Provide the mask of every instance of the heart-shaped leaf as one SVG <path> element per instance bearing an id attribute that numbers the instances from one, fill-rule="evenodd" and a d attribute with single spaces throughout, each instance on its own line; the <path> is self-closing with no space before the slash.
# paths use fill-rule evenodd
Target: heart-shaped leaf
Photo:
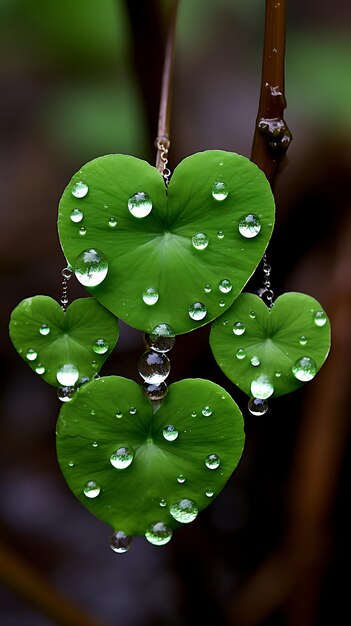
<path id="1" fill-rule="evenodd" d="M 16 349 L 29 366 L 47 382 L 55 386 L 72 386 L 82 378 L 91 377 L 98 372 L 117 342 L 119 332 L 117 319 L 93 298 L 85 298 L 74 301 L 64 312 L 58 303 L 49 296 L 36 296 L 24 300 L 13 310 L 10 321 L 10 337 Z"/>
<path id="2" fill-rule="evenodd" d="M 278 298 L 270 310 L 258 296 L 248 293 L 240 295 L 232 307 L 211 326 L 210 343 L 216 361 L 225 374 L 242 390 L 249 395 L 263 399 L 288 393 L 300 387 L 302 383 L 311 380 L 322 366 L 328 354 L 330 346 L 330 324 L 325 312 L 315 299 L 302 293 L 286 293 Z"/>
<path id="3" fill-rule="evenodd" d="M 78 499 L 96 516 L 128 535 L 143 535 L 151 524 L 161 522 L 169 528 L 177 528 L 179 524 L 169 511 L 183 500 L 193 501 L 192 512 L 205 508 L 224 486 L 240 459 L 244 441 L 242 416 L 236 404 L 225 390 L 210 381 L 198 379 L 181 381 L 170 385 L 168 394 L 155 414 L 150 402 L 143 396 L 140 388 L 134 381 L 114 376 L 99 379 L 86 384 L 78 392 L 72 401 L 62 407 L 57 424 L 57 449 L 60 466 L 69 486 Z"/>
<path id="4" fill-rule="evenodd" d="M 188 332 L 216 318 L 232 304 L 255 269 L 263 254 L 272 232 L 274 217 L 274 200 L 268 183 L 263 173 L 249 160 L 239 155 L 216 150 L 194 154 L 181 162 L 175 170 L 167 191 L 160 173 L 146 162 L 126 155 L 108 155 L 89 162 L 72 178 L 61 199 L 59 210 L 59 233 L 64 252 L 78 279 L 106 307 L 130 325 L 148 332 L 161 323 L 168 323 L 176 334 Z"/>

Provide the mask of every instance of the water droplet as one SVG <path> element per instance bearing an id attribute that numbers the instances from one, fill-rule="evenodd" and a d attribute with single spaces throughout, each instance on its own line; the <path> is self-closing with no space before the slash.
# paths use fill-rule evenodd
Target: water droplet
<path id="1" fill-rule="evenodd" d="M 76 384 L 76 387 L 79 387 L 88 382 L 89 382 L 90 378 L 88 376 L 84 376 L 79 378 Z"/>
<path id="2" fill-rule="evenodd" d="M 268 404 L 266 400 L 259 398 L 251 398 L 248 402 L 248 409 L 251 414 L 256 416 L 260 416 L 265 414 L 267 412 L 268 408 Z"/>
<path id="3" fill-rule="evenodd" d="M 130 212 L 134 217 L 139 218 L 143 218 L 147 216 L 151 211 L 153 206 L 150 197 L 146 193 L 142 192 L 138 192 L 128 199 L 128 208 Z"/>
<path id="4" fill-rule="evenodd" d="M 229 293 L 232 289 L 232 284 L 230 280 L 228 279 L 224 279 L 220 281 L 219 286 L 219 290 L 223 293 Z"/>
<path id="5" fill-rule="evenodd" d="M 185 498 L 181 500 L 170 506 L 170 513 L 175 520 L 182 523 L 189 523 L 195 520 L 197 516 L 199 511 L 197 505 L 194 501 L 190 499 Z"/>
<path id="6" fill-rule="evenodd" d="M 153 329 L 151 333 L 145 336 L 146 345 L 151 349 L 157 352 L 164 353 L 170 351 L 173 347 L 175 343 L 175 337 L 174 332 L 172 328 L 166 324 L 161 324 Z M 160 334 L 160 329 L 164 334 Z"/>
<path id="7" fill-rule="evenodd" d="M 206 492 L 205 491 L 207 497 L 212 498 L 214 495 L 214 491 L 211 489 L 207 489 Z"/>
<path id="8" fill-rule="evenodd" d="M 206 316 L 207 314 L 207 310 L 206 306 L 202 303 L 200 302 L 196 302 L 189 307 L 188 313 L 191 319 L 195 321 L 199 321 L 203 320 Z"/>
<path id="9" fill-rule="evenodd" d="M 223 323 L 224 326 L 227 326 L 228 324 L 228 320 L 224 320 Z"/>
<path id="10" fill-rule="evenodd" d="M 44 366 L 40 364 L 38 364 L 35 368 L 35 372 L 40 375 L 44 374 L 45 372 L 46 371 Z"/>
<path id="11" fill-rule="evenodd" d="M 145 382 L 158 385 L 167 378 L 170 372 L 170 362 L 168 358 L 165 354 L 150 350 L 143 353 L 138 362 L 138 370 L 140 375 L 145 381 Z"/>
<path id="12" fill-rule="evenodd" d="M 274 388 L 270 381 L 268 377 L 264 375 L 262 375 L 257 379 L 251 382 L 251 391 L 252 395 L 256 398 L 262 399 L 266 399 L 270 397 L 274 392 Z"/>
<path id="13" fill-rule="evenodd" d="M 202 250 L 206 249 L 209 243 L 209 237 L 203 232 L 198 232 L 193 235 L 192 240 L 192 244 L 194 248 L 198 250 Z"/>
<path id="14" fill-rule="evenodd" d="M 225 306 L 225 302 L 226 301 L 223 300 L 219 301 L 219 305 L 220 307 L 224 307 Z"/>
<path id="15" fill-rule="evenodd" d="M 108 272 L 108 262 L 106 256 L 101 251 L 94 249 L 89 249 L 82 252 L 78 257 L 75 266 L 74 272 L 79 282 L 84 286 L 93 287 L 101 284 L 106 277 Z"/>
<path id="16" fill-rule="evenodd" d="M 95 415 L 95 411 L 93 408 L 90 413 L 93 417 Z"/>
<path id="17" fill-rule="evenodd" d="M 159 503 L 159 506 L 163 508 L 167 506 L 167 504 L 166 500 L 162 499 Z"/>
<path id="18" fill-rule="evenodd" d="M 104 354 L 108 351 L 109 347 L 107 341 L 103 338 L 98 338 L 93 344 L 93 351 L 98 354 Z"/>
<path id="19" fill-rule="evenodd" d="M 322 327 L 325 325 L 327 321 L 327 317 L 324 311 L 317 311 L 314 316 L 314 322 L 318 327 Z"/>
<path id="20" fill-rule="evenodd" d="M 259 219 L 256 215 L 250 214 L 244 217 L 239 221 L 238 228 L 241 235 L 246 238 L 252 238 L 256 237 L 259 233 L 261 229 L 261 224 Z"/>
<path id="21" fill-rule="evenodd" d="M 115 531 L 111 534 L 110 541 L 110 546 L 113 551 L 117 553 L 126 553 L 129 549 L 131 544 L 132 538 L 122 531 Z"/>
<path id="22" fill-rule="evenodd" d="M 81 227 L 79 230 L 79 234 L 82 236 L 84 236 L 86 233 L 87 232 L 85 227 Z"/>
<path id="23" fill-rule="evenodd" d="M 98 443 L 97 441 L 93 441 L 92 443 L 92 447 L 95 448 L 97 448 L 99 444 Z"/>
<path id="24" fill-rule="evenodd" d="M 81 181 L 79 181 L 73 185 L 72 191 L 72 195 L 76 198 L 82 198 L 86 196 L 89 190 L 88 186 L 85 182 Z"/>
<path id="25" fill-rule="evenodd" d="M 66 386 L 62 387 L 58 387 L 57 391 L 57 395 L 58 399 L 62 402 L 66 402 L 70 401 L 73 397 L 75 392 L 75 388 L 72 386 Z"/>
<path id="26" fill-rule="evenodd" d="M 201 411 L 203 416 L 207 417 L 211 416 L 213 412 L 212 408 L 208 405 L 206 405 Z"/>
<path id="27" fill-rule="evenodd" d="M 30 361 L 33 361 L 37 359 L 37 352 L 33 349 L 31 348 L 30 350 L 29 348 L 26 354 L 26 358 Z"/>
<path id="28" fill-rule="evenodd" d="M 155 522 L 150 524 L 145 533 L 145 537 L 151 544 L 156 545 L 163 545 L 167 544 L 170 540 L 172 536 L 172 530 L 168 528 L 164 522 Z"/>
<path id="29" fill-rule="evenodd" d="M 75 465 L 73 461 L 69 461 L 68 464 L 68 466 L 72 468 L 72 467 L 76 466 Z"/>
<path id="30" fill-rule="evenodd" d="M 275 373 L 275 377 L 278 378 L 280 378 L 282 374 L 281 373 L 278 369 Z"/>
<path id="31" fill-rule="evenodd" d="M 129 412 L 131 415 L 135 415 L 137 412 L 137 411 L 136 407 L 132 406 L 131 408 L 130 406 Z"/>
<path id="32" fill-rule="evenodd" d="M 249 315 L 251 319 L 252 319 L 256 318 L 256 314 L 255 311 L 251 311 Z"/>
<path id="33" fill-rule="evenodd" d="M 166 396 L 168 389 L 166 383 L 162 382 L 157 385 L 144 382 L 142 386 L 142 391 L 145 397 L 153 401 L 157 401 L 162 399 Z"/>
<path id="34" fill-rule="evenodd" d="M 152 287 L 148 287 L 150 288 L 145 289 L 142 295 L 142 298 L 145 304 L 150 305 L 150 306 L 156 304 L 159 299 L 159 295 L 156 289 Z"/>
<path id="35" fill-rule="evenodd" d="M 117 416 L 115 417 L 119 419 L 123 417 L 123 412 L 121 410 L 117 410 L 115 415 Z"/>
<path id="36" fill-rule="evenodd" d="M 59 383 L 63 386 L 73 386 L 77 381 L 79 377 L 79 373 L 76 367 L 72 364 L 64 364 L 57 370 L 56 377 Z"/>
<path id="37" fill-rule="evenodd" d="M 239 348 L 236 352 L 236 357 L 240 360 L 244 359 L 246 357 L 246 353 L 244 349 L 243 348 Z"/>
<path id="38" fill-rule="evenodd" d="M 180 484 L 184 484 L 186 481 L 186 480 L 183 474 L 180 474 L 177 478 L 177 482 Z"/>
<path id="39" fill-rule="evenodd" d="M 71 221 L 75 223 L 78 223 L 82 221 L 84 216 L 83 212 L 80 209 L 76 208 L 72 210 L 70 216 Z"/>
<path id="40" fill-rule="evenodd" d="M 192 411 L 191 415 L 193 418 L 197 417 L 197 412 L 196 411 Z"/>
<path id="41" fill-rule="evenodd" d="M 207 468 L 213 470 L 217 469 L 220 465 L 220 460 L 217 454 L 211 454 L 207 456 L 205 460 L 205 464 Z"/>
<path id="42" fill-rule="evenodd" d="M 167 426 L 163 428 L 163 436 L 166 440 L 171 442 L 176 440 L 177 439 L 179 434 L 177 429 L 172 425 L 167 425 Z"/>
<path id="43" fill-rule="evenodd" d="M 219 239 L 223 239 L 224 237 L 224 232 L 220 230 L 217 233 L 218 240 Z"/>
<path id="44" fill-rule="evenodd" d="M 220 201 L 224 201 L 227 197 L 229 192 L 227 186 L 224 182 L 221 181 L 217 181 L 213 184 L 212 189 L 212 196 L 215 200 Z"/>
<path id="45" fill-rule="evenodd" d="M 233 328 L 233 333 L 238 336 L 242 335 L 244 334 L 246 329 L 244 324 L 242 322 L 238 321 L 239 322 L 234 323 Z"/>
<path id="46" fill-rule="evenodd" d="M 211 291 L 211 286 L 210 284 L 206 284 L 204 288 L 204 290 L 206 293 L 210 293 Z"/>
<path id="47" fill-rule="evenodd" d="M 46 336 L 50 333 L 50 329 L 48 325 L 44 324 L 42 324 L 39 329 L 39 333 L 44 336 Z"/>
<path id="48" fill-rule="evenodd" d="M 309 381 L 313 379 L 317 372 L 317 367 L 315 361 L 311 357 L 305 356 L 298 360 L 295 364 L 292 369 L 293 375 L 300 381 L 305 382 Z"/>
<path id="49" fill-rule="evenodd" d="M 117 225 L 117 221 L 115 217 L 110 217 L 110 218 L 108 222 L 108 223 L 111 228 L 115 228 Z"/>
<path id="50" fill-rule="evenodd" d="M 255 367 L 259 366 L 261 362 L 260 361 L 260 360 L 258 356 L 254 356 L 250 359 L 251 365 L 253 365 Z"/>
<path id="51" fill-rule="evenodd" d="M 307 344 L 307 340 L 306 336 L 302 335 L 299 340 L 300 345 L 305 345 Z"/>
<path id="52" fill-rule="evenodd" d="M 88 498 L 93 499 L 97 497 L 100 493 L 101 489 L 99 485 L 94 481 L 90 480 L 86 484 L 83 491 L 84 491 L 84 495 Z"/>
<path id="53" fill-rule="evenodd" d="M 126 447 L 120 447 L 112 453 L 110 457 L 110 461 L 113 466 L 118 469 L 124 469 L 130 466 L 134 458 L 134 454 L 132 450 Z"/>

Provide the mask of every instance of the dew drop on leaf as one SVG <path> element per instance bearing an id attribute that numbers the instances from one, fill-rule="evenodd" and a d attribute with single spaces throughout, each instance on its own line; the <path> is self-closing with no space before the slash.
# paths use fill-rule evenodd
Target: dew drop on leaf
<path id="1" fill-rule="evenodd" d="M 210 293 L 211 292 L 211 288 L 210 284 L 206 284 L 204 288 L 204 290 L 206 293 Z"/>
<path id="2" fill-rule="evenodd" d="M 166 440 L 171 442 L 176 440 L 178 438 L 179 434 L 177 429 L 172 425 L 168 425 L 163 428 L 163 436 Z"/>
<path id="3" fill-rule="evenodd" d="M 30 350 L 29 348 L 26 354 L 26 358 L 30 361 L 33 361 L 37 359 L 37 353 L 34 349 L 30 348 Z"/>
<path id="4" fill-rule="evenodd" d="M 79 234 L 82 236 L 84 236 L 86 233 L 87 232 L 85 227 L 81 227 L 79 230 Z"/>
<path id="5" fill-rule="evenodd" d="M 166 500 L 162 499 L 159 503 L 159 506 L 163 508 L 167 506 L 167 504 Z"/>
<path id="6" fill-rule="evenodd" d="M 66 386 L 62 387 L 58 387 L 57 391 L 57 395 L 58 399 L 62 402 L 66 402 L 70 401 L 73 397 L 75 392 L 75 388 L 72 386 Z"/>
<path id="7" fill-rule="evenodd" d="M 220 229 L 217 233 L 217 238 L 219 239 L 223 239 L 224 237 L 224 232 L 221 230 Z"/>
<path id="8" fill-rule="evenodd" d="M 186 480 L 183 474 L 179 474 L 177 478 L 177 482 L 180 484 L 184 484 L 186 481 Z"/>
<path id="9" fill-rule="evenodd" d="M 38 364 L 35 368 L 35 372 L 40 375 L 43 375 L 45 372 L 46 371 L 44 366 L 42 364 Z"/>
<path id="10" fill-rule="evenodd" d="M 257 356 L 253 356 L 250 360 L 251 365 L 255 367 L 259 366 L 261 362 L 260 361 L 259 357 Z"/>
<path id="11" fill-rule="evenodd" d="M 132 406 L 131 406 L 129 410 L 129 412 L 131 415 L 135 415 L 137 412 L 137 411 L 136 407 Z"/>
<path id="12" fill-rule="evenodd" d="M 124 553 L 128 551 L 131 545 L 132 538 L 122 531 L 115 531 L 111 534 L 110 541 L 110 546 L 113 551 L 117 553 Z"/>
<path id="13" fill-rule="evenodd" d="M 170 513 L 175 520 L 181 523 L 189 523 L 195 520 L 198 514 L 198 509 L 197 505 L 192 499 L 185 498 L 170 506 Z"/>
<path id="14" fill-rule="evenodd" d="M 94 481 L 90 480 L 91 481 L 88 481 L 84 487 L 84 494 L 87 498 L 92 499 L 96 498 L 100 493 L 101 490 L 99 485 Z"/>
<path id="15" fill-rule="evenodd" d="M 72 190 L 72 195 L 76 198 L 82 198 L 86 196 L 89 190 L 88 186 L 85 182 L 81 181 L 79 181 L 73 185 Z"/>
<path id="16" fill-rule="evenodd" d="M 327 317 L 324 311 L 317 311 L 314 316 L 314 322 L 318 327 L 322 327 L 325 325 L 327 321 Z"/>
<path id="17" fill-rule="evenodd" d="M 94 342 L 93 347 L 93 351 L 97 354 L 104 354 L 108 351 L 109 347 L 107 341 L 103 338 L 99 338 Z"/>
<path id="18" fill-rule="evenodd" d="M 261 224 L 259 218 L 255 215 L 249 214 L 240 219 L 238 226 L 238 229 L 241 235 L 246 238 L 252 238 L 256 237 L 259 233 L 261 229 Z"/>
<path id="19" fill-rule="evenodd" d="M 304 345 L 303 346 L 307 344 L 307 340 L 306 336 L 302 335 L 299 340 L 300 345 Z"/>
<path id="20" fill-rule="evenodd" d="M 238 336 L 242 335 L 244 334 L 246 329 L 244 324 L 242 322 L 238 321 L 239 322 L 234 323 L 233 328 L 233 333 Z"/>
<path id="21" fill-rule="evenodd" d="M 150 306 L 155 304 L 158 302 L 159 298 L 159 294 L 155 288 L 151 287 L 144 289 L 142 296 L 144 303 Z"/>
<path id="22" fill-rule="evenodd" d="M 251 386 L 251 392 L 253 397 L 261 399 L 266 399 L 270 397 L 274 392 L 274 388 L 270 381 L 268 377 L 264 375 L 260 375 L 256 380 L 252 381 Z"/>
<path id="23" fill-rule="evenodd" d="M 188 311 L 189 315 L 190 318 L 195 321 L 199 321 L 203 320 L 206 316 L 207 314 L 207 310 L 206 306 L 202 303 L 200 302 L 196 302 L 190 306 Z"/>
<path id="24" fill-rule="evenodd" d="M 228 190 L 227 186 L 224 182 L 220 181 L 217 181 L 213 184 L 212 189 L 212 196 L 215 200 L 220 201 L 221 201 L 225 200 L 228 196 L 229 191 Z"/>
<path id="25" fill-rule="evenodd" d="M 50 329 L 48 325 L 44 324 L 42 324 L 39 329 L 39 333 L 43 336 L 47 336 L 50 332 Z"/>
<path id="26" fill-rule="evenodd" d="M 243 348 L 239 348 L 236 352 L 236 358 L 240 360 L 244 359 L 246 357 L 246 353 L 244 349 Z"/>
<path id="27" fill-rule="evenodd" d="M 60 366 L 56 373 L 56 377 L 58 381 L 62 386 L 67 387 L 74 386 L 77 381 L 79 377 L 79 373 L 76 367 L 72 364 L 65 364 Z"/>
<path id="28" fill-rule="evenodd" d="M 117 410 L 115 415 L 117 415 L 115 416 L 119 419 L 123 417 L 123 412 L 121 410 Z"/>
<path id="29" fill-rule="evenodd" d="M 76 208 L 72 210 L 70 216 L 71 221 L 75 223 L 78 223 L 82 221 L 84 216 L 83 212 L 80 209 Z"/>
<path id="30" fill-rule="evenodd" d="M 75 265 L 74 272 L 79 282 L 84 286 L 93 287 L 101 284 L 106 277 L 108 272 L 108 262 L 106 256 L 101 251 L 94 249 L 89 249 L 82 252 L 78 257 Z"/>
<path id="31" fill-rule="evenodd" d="M 205 464 L 207 468 L 213 470 L 217 469 L 220 465 L 220 459 L 217 454 L 210 454 L 206 457 L 205 462 Z"/>
<path id="32" fill-rule="evenodd" d="M 317 367 L 315 361 L 311 357 L 305 356 L 297 361 L 293 366 L 292 371 L 294 375 L 298 380 L 303 382 L 307 382 L 313 379 L 317 371 Z"/>
<path id="33" fill-rule="evenodd" d="M 145 340 L 147 347 L 157 352 L 164 353 L 170 351 L 173 347 L 175 343 L 175 337 L 172 329 L 169 327 L 171 334 L 167 335 L 162 335 L 155 333 L 155 329 L 148 335 L 145 336 Z M 158 326 L 169 326 L 165 324 L 163 324 Z"/>
<path id="34" fill-rule="evenodd" d="M 206 249 L 209 243 L 209 237 L 203 232 L 198 232 L 193 235 L 192 239 L 192 243 L 193 247 L 197 250 L 202 250 Z"/>
<path id="35" fill-rule="evenodd" d="M 117 221 L 115 217 L 112 217 L 110 218 L 108 223 L 111 228 L 115 228 L 117 225 Z"/>
<path id="36" fill-rule="evenodd" d="M 212 415 L 213 413 L 213 412 L 212 408 L 208 405 L 205 405 L 201 412 L 203 416 L 208 417 Z"/>
<path id="37" fill-rule="evenodd" d="M 113 452 L 110 457 L 110 462 L 113 466 L 118 469 L 124 469 L 130 466 L 134 458 L 134 454 L 132 450 L 126 447 L 120 447 Z"/>
<path id="38" fill-rule="evenodd" d="M 167 544 L 170 540 L 172 536 L 172 530 L 168 528 L 164 522 L 154 522 L 150 524 L 145 533 L 145 537 L 151 544 L 156 545 L 163 545 Z"/>
<path id="39" fill-rule="evenodd" d="M 205 493 L 207 497 L 212 498 L 214 495 L 214 491 L 211 489 L 207 489 Z"/>
<path id="40" fill-rule="evenodd" d="M 168 358 L 165 354 L 156 352 L 152 350 L 143 353 L 139 359 L 138 364 L 139 375 L 144 379 L 145 382 L 158 385 L 167 378 L 170 372 L 170 362 Z"/>
<path id="41" fill-rule="evenodd" d="M 224 279 L 220 281 L 219 286 L 219 290 L 223 293 L 229 293 L 232 289 L 232 284 L 230 280 L 228 279 Z"/>
<path id="42" fill-rule="evenodd" d="M 130 212 L 134 217 L 139 218 L 143 218 L 150 214 L 153 207 L 152 202 L 150 198 L 146 193 L 141 191 L 136 193 L 128 199 L 128 208 Z"/>

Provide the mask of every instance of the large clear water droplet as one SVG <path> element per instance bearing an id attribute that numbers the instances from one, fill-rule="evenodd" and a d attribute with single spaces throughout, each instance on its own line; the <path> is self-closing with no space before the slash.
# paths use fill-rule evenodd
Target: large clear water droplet
<path id="1" fill-rule="evenodd" d="M 167 544 L 170 540 L 172 536 L 172 530 L 168 528 L 164 522 L 155 522 L 150 524 L 145 533 L 145 537 L 151 544 L 156 545 L 163 545 Z"/>
<path id="2" fill-rule="evenodd" d="M 91 481 L 88 481 L 84 487 L 84 494 L 87 498 L 92 499 L 96 498 L 100 493 L 101 489 L 99 485 L 94 481 L 90 480 Z"/>
<path id="3" fill-rule="evenodd" d="M 242 335 L 244 334 L 246 329 L 244 324 L 242 322 L 238 321 L 239 322 L 234 323 L 233 328 L 233 333 L 238 336 Z"/>
<path id="4" fill-rule="evenodd" d="M 47 336 L 50 332 L 50 327 L 48 325 L 44 324 L 42 324 L 39 329 L 39 333 L 43 336 Z"/>
<path id="5" fill-rule="evenodd" d="M 108 262 L 106 256 L 100 251 L 96 249 L 89 249 L 82 252 L 78 257 L 75 266 L 74 272 L 79 282 L 84 286 L 93 287 L 101 284 L 106 277 L 108 272 Z"/>
<path id="6" fill-rule="evenodd" d="M 254 356 L 250 359 L 251 365 L 253 365 L 255 367 L 259 366 L 261 362 L 260 361 L 259 357 L 255 355 L 256 356 Z"/>
<path id="7" fill-rule="evenodd" d="M 120 469 L 124 469 L 130 466 L 133 460 L 134 456 L 134 452 L 130 448 L 124 447 L 120 447 L 111 454 L 110 458 L 110 462 L 115 468 Z"/>
<path id="8" fill-rule="evenodd" d="M 194 501 L 190 499 L 185 498 L 170 506 L 170 513 L 175 520 L 181 523 L 189 523 L 195 520 L 198 514 L 198 509 L 197 505 Z"/>
<path id="9" fill-rule="evenodd" d="M 206 457 L 205 462 L 205 464 L 207 468 L 213 470 L 217 469 L 220 465 L 220 459 L 217 454 L 210 454 Z"/>
<path id="10" fill-rule="evenodd" d="M 230 280 L 228 279 L 224 279 L 220 281 L 219 286 L 219 290 L 223 293 L 229 293 L 232 289 L 232 284 Z"/>
<path id="11" fill-rule="evenodd" d="M 124 553 L 128 551 L 131 545 L 132 537 L 127 535 L 122 531 L 115 531 L 111 534 L 110 541 L 110 546 L 113 551 L 117 553 Z"/>
<path id="12" fill-rule="evenodd" d="M 163 432 L 163 437 L 168 441 L 174 441 L 178 438 L 179 434 L 179 433 L 175 426 L 171 425 L 168 425 L 164 427 Z"/>
<path id="13" fill-rule="evenodd" d="M 260 375 L 256 380 L 252 381 L 251 386 L 251 391 L 252 395 L 256 398 L 262 399 L 266 399 L 270 397 L 274 392 L 274 388 L 270 381 L 268 377 L 264 375 Z"/>
<path id="14" fill-rule="evenodd" d="M 206 306 L 202 303 L 200 302 L 196 302 L 189 307 L 188 313 L 191 319 L 195 321 L 199 321 L 203 320 L 206 316 L 207 314 L 207 310 Z"/>
<path id="15" fill-rule="evenodd" d="M 44 366 L 42 364 L 38 364 L 35 368 L 35 372 L 40 375 L 43 375 L 45 372 L 46 371 Z"/>
<path id="16" fill-rule="evenodd" d="M 108 351 L 109 347 L 107 341 L 103 338 L 98 338 L 93 344 L 93 351 L 98 354 L 104 354 Z"/>
<path id="17" fill-rule="evenodd" d="M 314 316 L 314 322 L 318 327 L 322 327 L 325 325 L 327 321 L 327 317 L 324 311 L 317 311 Z"/>
<path id="18" fill-rule="evenodd" d="M 208 417 L 212 415 L 213 413 L 213 412 L 212 408 L 208 405 L 205 405 L 201 412 L 203 416 Z"/>
<path id="19" fill-rule="evenodd" d="M 70 216 L 71 221 L 75 223 L 78 223 L 82 221 L 84 216 L 83 212 L 80 209 L 76 208 L 72 210 Z"/>
<path id="20" fill-rule="evenodd" d="M 75 392 L 75 388 L 72 386 L 66 386 L 62 387 L 58 387 L 57 391 L 57 395 L 58 399 L 62 402 L 66 402 L 70 401 L 73 397 Z"/>
<path id="21" fill-rule="evenodd" d="M 227 186 L 224 182 L 221 181 L 217 181 L 213 184 L 212 189 L 212 196 L 215 200 L 220 201 L 224 201 L 227 197 L 229 192 Z"/>
<path id="22" fill-rule="evenodd" d="M 36 360 L 38 355 L 37 356 L 37 352 L 33 349 L 32 348 L 27 350 L 26 356 L 27 360 L 32 361 Z"/>
<path id="23" fill-rule="evenodd" d="M 145 340 L 147 347 L 157 352 L 164 353 L 170 351 L 173 347 L 175 343 L 175 336 L 172 328 L 166 324 L 163 324 L 156 327 L 156 333 L 155 329 L 148 335 L 145 336 Z M 158 330 L 160 327 L 168 327 L 168 332 L 169 334 L 160 335 Z M 163 328 L 163 332 L 166 333 L 167 329 Z"/>
<path id="24" fill-rule="evenodd" d="M 155 304 L 158 302 L 159 298 L 159 294 L 155 288 L 151 287 L 145 289 L 142 295 L 142 300 L 143 298 L 144 303 L 150 306 Z"/>
<path id="25" fill-rule="evenodd" d="M 168 389 L 166 383 L 162 382 L 157 385 L 144 382 L 142 386 L 142 391 L 144 396 L 153 401 L 157 401 L 162 399 L 166 396 Z"/>
<path id="26" fill-rule="evenodd" d="M 110 218 L 108 223 L 111 228 L 115 228 L 117 225 L 117 221 L 115 217 L 112 217 Z"/>
<path id="27" fill-rule="evenodd" d="M 77 368 L 72 364 L 63 364 L 57 371 L 56 377 L 58 381 L 61 385 L 65 387 L 70 386 L 74 386 L 77 381 L 79 377 L 79 373 Z"/>
<path id="28" fill-rule="evenodd" d="M 130 212 L 134 217 L 139 218 L 143 218 L 147 216 L 151 211 L 153 207 L 152 202 L 149 196 L 144 192 L 138 192 L 128 199 L 128 208 Z"/>
<path id="29" fill-rule="evenodd" d="M 265 414 L 267 412 L 268 408 L 268 404 L 265 399 L 255 398 L 251 398 L 248 402 L 248 409 L 251 414 L 256 416 L 260 416 Z"/>
<path id="30" fill-rule="evenodd" d="M 165 354 L 156 352 L 152 350 L 146 352 L 139 358 L 138 365 L 139 375 L 145 380 L 145 382 L 158 385 L 167 378 L 170 372 L 170 362 L 168 358 Z"/>
<path id="31" fill-rule="evenodd" d="M 243 348 L 239 348 L 236 352 L 236 358 L 240 360 L 244 359 L 246 357 L 246 353 L 244 349 Z"/>
<path id="32" fill-rule="evenodd" d="M 256 215 L 250 214 L 245 216 L 240 220 L 238 225 L 238 229 L 241 235 L 246 238 L 252 238 L 256 237 L 259 233 L 261 229 L 261 224 L 259 219 Z"/>
<path id="33" fill-rule="evenodd" d="M 317 372 L 317 367 L 315 361 L 311 357 L 305 356 L 297 361 L 293 366 L 292 371 L 294 375 L 298 380 L 303 382 L 307 382 L 313 379 Z"/>
<path id="34" fill-rule="evenodd" d="M 209 237 L 203 232 L 198 232 L 193 235 L 192 240 L 192 244 L 194 248 L 198 250 L 202 250 L 206 249 L 209 243 Z"/>
<path id="35" fill-rule="evenodd" d="M 81 181 L 79 181 L 73 185 L 72 190 L 72 195 L 76 198 L 82 198 L 86 196 L 89 190 L 88 186 L 85 182 Z"/>

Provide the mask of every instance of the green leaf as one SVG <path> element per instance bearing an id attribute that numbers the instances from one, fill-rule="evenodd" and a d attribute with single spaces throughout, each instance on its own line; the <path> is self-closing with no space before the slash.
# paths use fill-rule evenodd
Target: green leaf
<path id="1" fill-rule="evenodd" d="M 242 416 L 236 404 L 225 390 L 210 381 L 198 379 L 181 381 L 171 385 L 167 395 L 158 411 L 154 414 L 150 401 L 143 396 L 140 388 L 135 382 L 119 377 L 106 377 L 86 384 L 78 391 L 73 400 L 62 407 L 57 424 L 57 450 L 59 462 L 67 483 L 77 498 L 95 515 L 112 526 L 116 530 L 122 530 L 128 535 L 143 535 L 149 524 L 160 521 L 172 529 L 179 526 L 170 513 L 170 506 L 185 498 L 195 502 L 199 510 L 205 508 L 222 489 L 239 461 L 243 449 L 244 437 Z M 135 455 L 133 461 L 126 469 L 118 469 L 110 463 L 110 456 L 123 446 Z M 84 495 L 84 489 L 88 482 L 95 482 L 101 493 L 93 499 Z M 213 453 L 221 459 L 218 469 L 208 469 L 205 463 L 206 457 Z M 162 430 L 167 426 L 174 426 L 179 436 L 173 441 L 165 440 Z M 176 480 L 182 475 L 186 480 L 181 483 Z M 205 495 L 208 490 L 214 491 L 212 497 Z M 164 500 L 167 506 L 159 505 Z"/>
<path id="2" fill-rule="evenodd" d="M 58 371 L 65 365 L 64 372 L 70 376 L 68 365 L 72 365 L 71 374 L 75 381 L 66 383 L 67 387 L 73 385 L 81 378 L 91 377 L 98 372 L 117 342 L 119 333 L 117 320 L 93 298 L 85 298 L 74 301 L 64 312 L 58 303 L 48 296 L 37 296 L 23 300 L 12 312 L 9 329 L 11 340 L 20 355 L 30 367 L 40 375 L 43 380 L 54 386 L 65 386 L 64 382 L 59 382 L 57 378 Z"/>
<path id="3" fill-rule="evenodd" d="M 211 326 L 210 343 L 214 356 L 219 366 L 230 380 L 248 395 L 263 398 L 282 395 L 293 391 L 312 378 L 322 366 L 328 354 L 330 346 L 330 326 L 329 321 L 321 306 L 313 297 L 300 293 L 287 293 L 279 297 L 270 310 L 258 296 L 248 293 L 240 295 L 232 307 Z"/>
<path id="4" fill-rule="evenodd" d="M 272 232 L 274 217 L 274 202 L 269 185 L 263 173 L 246 158 L 236 154 L 216 150 L 195 154 L 182 161 L 175 170 L 167 192 L 161 174 L 146 162 L 126 155 L 110 155 L 98 158 L 85 165 L 72 179 L 62 197 L 59 209 L 59 230 L 62 247 L 70 264 L 75 268 L 79 256 L 85 251 L 96 250 L 103 263 L 108 263 L 96 282 L 94 277 L 80 279 L 102 304 L 130 325 L 148 332 L 161 323 L 168 323 L 177 334 L 188 332 L 216 318 L 232 304 L 255 269 L 263 254 Z M 135 217 L 128 208 L 128 200 L 139 192 L 147 193 L 152 203 L 152 211 L 143 218 Z M 238 229 L 239 222 L 247 215 L 256 215 L 261 227 L 257 235 L 254 228 L 246 230 L 250 237 L 243 236 Z M 205 249 L 197 249 L 192 243 L 192 237 L 198 233 L 204 233 L 209 242 Z M 225 199 L 217 200 L 212 196 L 212 188 L 215 183 L 223 184 L 228 194 Z M 151 287 L 159 296 L 154 305 L 143 302 L 143 292 Z M 88 191 L 84 197 L 76 198 L 73 193 L 78 182 L 86 183 Z M 195 320 L 190 317 L 189 310 L 196 303 L 201 303 L 205 308 L 197 307 Z M 82 221 L 74 222 L 71 218 L 75 209 L 82 212 Z"/>

